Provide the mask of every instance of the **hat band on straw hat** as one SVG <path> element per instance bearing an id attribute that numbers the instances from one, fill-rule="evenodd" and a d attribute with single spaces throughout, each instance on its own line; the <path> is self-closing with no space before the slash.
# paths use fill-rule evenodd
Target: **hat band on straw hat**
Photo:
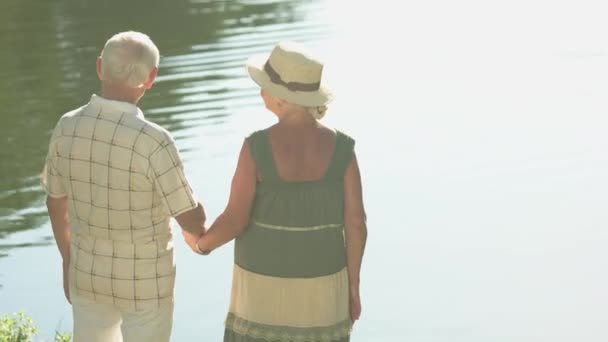
<path id="1" fill-rule="evenodd" d="M 319 90 L 320 86 L 320 82 L 312 83 L 291 82 L 287 82 L 283 81 L 280 75 L 274 69 L 268 61 L 264 65 L 264 70 L 270 78 L 271 82 L 285 87 L 291 91 L 295 91 L 314 92 Z"/>

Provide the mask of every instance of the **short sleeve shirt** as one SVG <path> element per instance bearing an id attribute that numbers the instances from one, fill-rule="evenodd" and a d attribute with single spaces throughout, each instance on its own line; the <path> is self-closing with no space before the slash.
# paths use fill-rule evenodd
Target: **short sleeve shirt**
<path id="1" fill-rule="evenodd" d="M 183 168 L 183 164 L 174 140 L 165 129 L 145 119 L 141 110 L 131 103 L 110 100 L 94 95 L 88 104 L 62 116 L 52 134 L 42 178 L 43 186 L 50 197 L 68 197 L 71 238 L 71 287 L 80 294 L 127 309 L 136 310 L 158 306 L 172 301 L 175 273 L 171 232 L 169 224 L 170 218 L 192 209 L 198 205 Z"/>

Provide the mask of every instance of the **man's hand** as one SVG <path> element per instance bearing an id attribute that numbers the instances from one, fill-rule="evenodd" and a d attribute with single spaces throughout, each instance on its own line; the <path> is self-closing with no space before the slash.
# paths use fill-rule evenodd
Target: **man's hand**
<path id="1" fill-rule="evenodd" d="M 198 235 L 190 232 L 186 230 L 182 229 L 182 234 L 186 243 L 195 253 L 199 254 L 196 244 L 200 237 L 205 234 L 205 231 Z"/>
<path id="2" fill-rule="evenodd" d="M 176 220 L 182 230 L 188 231 L 192 234 L 198 235 L 200 233 L 204 233 L 205 229 L 204 225 L 206 218 L 203 207 L 199 202 L 197 207 L 187 211 L 175 217 Z"/>
<path id="3" fill-rule="evenodd" d="M 182 229 L 181 231 L 184 238 L 184 240 L 189 247 L 194 250 L 195 250 L 195 244 L 198 239 L 199 235 L 194 234 L 186 230 L 184 230 Z"/>
<path id="4" fill-rule="evenodd" d="M 63 284 L 64 294 L 65 296 L 67 301 L 71 304 L 70 294 L 69 273 L 69 261 L 63 261 L 62 265 L 63 271 Z"/>

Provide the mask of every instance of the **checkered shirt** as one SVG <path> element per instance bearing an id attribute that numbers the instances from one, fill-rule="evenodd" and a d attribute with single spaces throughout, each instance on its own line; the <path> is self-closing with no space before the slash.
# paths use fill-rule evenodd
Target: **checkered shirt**
<path id="1" fill-rule="evenodd" d="M 172 236 L 169 223 L 171 218 L 196 207 L 197 202 L 185 175 L 180 157 L 174 141 L 165 129 L 145 119 L 141 110 L 133 104 L 109 100 L 93 95 L 89 103 L 62 116 L 55 128 L 51 138 L 42 179 L 43 186 L 50 197 L 68 197 L 71 238 L 70 281 L 72 291 L 100 302 L 109 303 L 125 310 L 135 311 L 162 306 L 173 301 L 175 278 Z"/>

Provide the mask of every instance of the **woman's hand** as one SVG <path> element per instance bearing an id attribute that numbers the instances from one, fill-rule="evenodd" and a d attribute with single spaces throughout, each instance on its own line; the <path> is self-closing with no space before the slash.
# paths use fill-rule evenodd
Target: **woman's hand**
<path id="1" fill-rule="evenodd" d="M 351 287 L 350 292 L 350 310 L 351 318 L 353 322 L 359 319 L 362 311 L 361 304 L 360 296 L 358 287 Z"/>

